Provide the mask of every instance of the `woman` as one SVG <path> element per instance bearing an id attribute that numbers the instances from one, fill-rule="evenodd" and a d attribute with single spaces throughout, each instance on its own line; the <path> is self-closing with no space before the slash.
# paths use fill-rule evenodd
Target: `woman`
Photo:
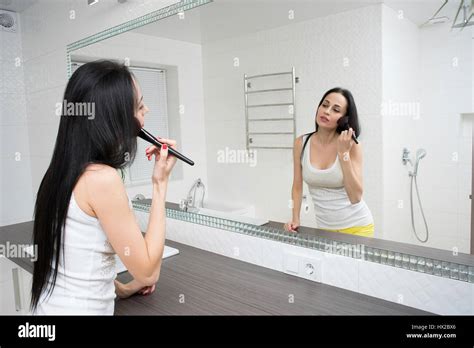
<path id="1" fill-rule="evenodd" d="M 286 231 L 296 231 L 300 224 L 300 215 L 302 196 L 302 184 L 304 180 L 308 186 L 313 201 L 318 228 L 336 232 L 372 237 L 374 232 L 373 217 L 362 197 L 363 190 L 362 177 L 362 144 L 356 144 L 352 139 L 352 134 L 359 135 L 360 131 L 357 110 L 352 94 L 348 90 L 341 88 L 333 88 L 325 93 L 318 106 L 315 122 L 316 126 L 316 131 L 299 137 L 295 141 L 293 154 L 294 158 L 294 174 L 292 190 L 293 209 L 292 214 L 292 220 L 284 225 Z M 342 131 L 338 128 L 337 119 L 348 115 L 350 129 Z"/>
<path id="2" fill-rule="evenodd" d="M 152 176 L 153 197 L 147 232 L 143 237 L 130 206 L 124 185 L 118 171 L 131 164 L 136 154 L 137 135 L 144 122 L 144 116 L 149 110 L 144 104 L 140 89 L 127 67 L 110 61 L 99 61 L 85 64 L 76 70 L 68 82 L 64 96 L 65 105 L 83 105 L 87 103 L 93 105 L 94 115 L 73 115 L 63 110 L 52 159 L 39 188 L 35 205 L 34 242 L 38 247 L 38 258 L 34 266 L 31 303 L 31 308 L 34 314 L 114 314 L 114 297 L 127 297 L 136 292 L 147 294 L 152 292 L 159 277 L 165 238 L 165 200 L 169 175 L 176 161 L 174 157 L 168 157 L 168 146 L 176 147 L 174 140 L 160 139 L 164 144 L 161 150 L 153 146 L 147 149 L 148 160 L 155 155 L 154 169 Z M 115 252 L 135 279 L 126 285 L 115 281 Z"/>

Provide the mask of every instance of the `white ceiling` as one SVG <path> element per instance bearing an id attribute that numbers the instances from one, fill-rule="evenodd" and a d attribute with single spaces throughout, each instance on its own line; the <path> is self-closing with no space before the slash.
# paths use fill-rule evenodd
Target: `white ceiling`
<path id="1" fill-rule="evenodd" d="M 405 16 L 415 24 L 420 25 L 424 23 L 433 16 L 440 7 L 444 4 L 444 0 L 393 0 L 383 0 L 384 4 L 390 7 L 396 11 L 402 10 Z M 451 24 L 454 19 L 457 11 L 462 0 L 448 0 L 448 3 L 443 8 L 440 13 L 435 16 L 440 17 L 444 16 L 448 17 Z"/>
<path id="2" fill-rule="evenodd" d="M 185 12 L 185 21 L 181 20 L 176 16 L 159 21 L 135 30 L 135 32 L 197 43 L 204 43 L 274 28 L 319 17 L 325 16 L 374 4 L 381 2 L 381 0 L 215 0 L 211 3 Z M 294 19 L 290 21 L 289 16 L 290 9 L 294 14 Z"/>
<path id="3" fill-rule="evenodd" d="M 319 17 L 324 17 L 329 15 L 375 4 L 383 3 L 396 11 L 402 10 L 404 16 L 417 25 L 425 23 L 438 10 L 445 0 L 214 0 L 214 2 L 185 12 L 185 20 L 181 20 L 176 15 L 135 30 L 140 33 L 200 44 L 282 26 Z M 461 0 L 449 0 L 447 4 L 437 17 L 446 15 L 452 21 Z M 288 16 L 290 10 L 294 10 L 294 18 L 290 23 Z"/>

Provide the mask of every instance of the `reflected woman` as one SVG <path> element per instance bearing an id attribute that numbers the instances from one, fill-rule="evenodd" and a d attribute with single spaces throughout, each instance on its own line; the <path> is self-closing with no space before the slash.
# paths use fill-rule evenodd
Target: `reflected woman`
<path id="1" fill-rule="evenodd" d="M 356 106 L 351 92 L 345 89 L 336 87 L 326 92 L 318 105 L 315 121 L 315 131 L 298 137 L 295 141 L 293 153 L 294 157 L 294 174 L 292 190 L 293 207 L 292 212 L 292 221 L 285 224 L 285 230 L 290 231 L 296 231 L 300 224 L 300 215 L 302 199 L 303 181 L 307 184 L 313 201 L 316 220 L 318 228 L 330 231 L 369 237 L 373 237 L 374 227 L 372 214 L 362 197 L 363 191 L 363 182 L 362 178 L 363 166 L 363 153 L 361 143 L 355 144 L 351 134 L 360 135 L 360 130 Z M 349 130 L 341 130 L 337 123 L 338 119 L 348 115 Z"/>

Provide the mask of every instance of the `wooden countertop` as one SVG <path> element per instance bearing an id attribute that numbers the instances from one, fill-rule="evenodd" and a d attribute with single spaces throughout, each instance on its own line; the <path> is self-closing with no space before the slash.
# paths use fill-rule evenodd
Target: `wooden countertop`
<path id="1" fill-rule="evenodd" d="M 180 253 L 163 261 L 160 279 L 154 293 L 147 296 L 135 295 L 125 300 L 116 299 L 115 315 L 426 315 L 431 313 L 339 288 L 311 281 L 244 262 L 182 244 L 167 240 L 165 244 L 179 249 Z M 0 243 L 12 243 L 27 244 L 31 243 L 32 221 L 18 224 L 0 227 Z M 32 262 L 28 259 L 12 259 L 10 259 L 28 271 L 32 272 Z M 126 283 L 132 277 L 127 271 L 118 275 L 118 280 Z M 290 303 L 290 296 L 295 299 Z"/>

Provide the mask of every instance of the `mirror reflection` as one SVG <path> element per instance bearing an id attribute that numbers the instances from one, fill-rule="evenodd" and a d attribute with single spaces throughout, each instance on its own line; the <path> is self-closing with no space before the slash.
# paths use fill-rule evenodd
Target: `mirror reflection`
<path id="1" fill-rule="evenodd" d="M 472 128 L 470 115 L 474 108 L 472 26 L 452 28 L 457 6 L 449 3 L 433 18 L 441 4 L 437 2 L 373 1 L 336 2 L 332 1 L 246 1 L 216 0 L 210 4 L 136 29 L 72 52 L 73 67 L 99 59 L 113 59 L 127 64 L 136 77 L 149 110 L 144 119 L 144 126 L 155 135 L 177 139 L 179 150 L 197 162 L 193 168 L 177 162 L 171 178 L 168 200 L 180 204 L 181 209 L 262 225 L 270 221 L 279 222 L 282 228 L 297 231 L 299 226 L 317 227 L 330 231 L 470 253 L 471 233 Z M 128 193 L 149 196 L 150 188 L 146 181 L 152 169 L 145 156 L 138 156 L 127 175 Z M 139 140 L 139 155 L 149 145 Z"/>

